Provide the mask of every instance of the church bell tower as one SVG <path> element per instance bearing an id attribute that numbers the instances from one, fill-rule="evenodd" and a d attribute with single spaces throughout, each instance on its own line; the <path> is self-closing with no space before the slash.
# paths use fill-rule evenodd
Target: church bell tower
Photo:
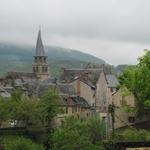
<path id="1" fill-rule="evenodd" d="M 34 57 L 33 72 L 34 73 L 36 74 L 40 81 L 41 80 L 47 80 L 45 79 L 49 78 L 49 67 L 47 61 L 47 57 L 49 56 L 46 56 L 44 49 L 44 48 L 41 37 L 41 30 L 39 30 L 38 35 L 36 46 L 36 52 Z"/>

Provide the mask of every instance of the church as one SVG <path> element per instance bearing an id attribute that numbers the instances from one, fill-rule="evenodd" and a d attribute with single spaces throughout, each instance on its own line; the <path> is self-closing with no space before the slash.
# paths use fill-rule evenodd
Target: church
<path id="1" fill-rule="evenodd" d="M 44 81 L 45 80 L 51 78 L 50 73 L 49 66 L 47 62 L 48 57 L 45 52 L 41 36 L 41 30 L 39 30 L 36 44 L 35 55 L 34 54 L 33 59 L 32 72 L 20 72 L 16 71 L 8 72 L 7 73 L 5 77 L 8 78 L 22 78 L 22 80 L 30 79 L 32 83 L 32 80 Z"/>
<path id="2" fill-rule="evenodd" d="M 60 106 L 63 110 L 62 114 L 58 114 L 56 118 L 55 119 L 54 127 L 58 126 L 63 121 L 66 116 L 82 117 L 86 117 L 90 116 L 91 112 L 93 111 L 87 101 L 83 98 L 76 94 L 76 91 L 73 85 L 69 83 L 63 83 L 59 81 L 58 81 L 50 75 L 50 69 L 47 61 L 48 57 L 45 52 L 41 36 L 41 30 L 39 30 L 37 40 L 35 51 L 35 56 L 34 54 L 33 59 L 32 72 L 18 72 L 16 71 L 12 72 L 8 72 L 4 78 L 0 82 L 0 94 L 3 98 L 8 99 L 11 95 L 12 92 L 18 88 L 22 90 L 27 97 L 30 97 L 34 99 L 38 99 L 42 94 L 48 90 L 53 89 L 55 88 L 58 92 L 62 100 L 61 101 Z"/>
<path id="3" fill-rule="evenodd" d="M 48 56 L 45 54 L 45 52 L 41 37 L 41 30 L 39 30 L 37 41 L 36 46 L 36 50 L 34 58 L 33 71 L 33 73 L 35 73 L 38 79 L 43 80 L 45 80 L 49 78 L 50 76 L 49 71 L 49 67 L 47 61 Z"/>

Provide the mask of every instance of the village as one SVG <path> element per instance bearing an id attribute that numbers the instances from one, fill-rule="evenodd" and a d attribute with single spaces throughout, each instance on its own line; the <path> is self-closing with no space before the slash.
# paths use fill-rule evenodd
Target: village
<path id="1" fill-rule="evenodd" d="M 66 117 L 72 117 L 77 119 L 86 118 L 90 118 L 91 116 L 98 115 L 101 120 L 105 123 L 105 135 L 108 140 L 111 137 L 112 133 L 118 130 L 127 128 L 130 126 L 136 127 L 139 129 L 149 129 L 150 117 L 150 112 L 148 109 L 144 109 L 142 118 L 138 118 L 136 111 L 137 104 L 135 96 L 133 94 L 129 93 L 127 87 L 121 87 L 117 75 L 112 72 L 111 65 L 103 64 L 94 64 L 89 62 L 87 65 L 82 68 L 63 68 L 59 79 L 58 79 L 50 75 L 51 69 L 47 61 L 48 57 L 45 52 L 43 42 L 42 44 L 41 30 L 39 30 L 38 35 L 36 46 L 35 54 L 33 57 L 33 65 L 32 72 L 20 72 L 16 71 L 12 72 L 8 72 L 4 77 L 0 79 L 0 96 L 6 100 L 10 98 L 14 90 L 21 89 L 23 92 L 24 96 L 30 98 L 34 99 L 38 99 L 43 93 L 51 89 L 57 89 L 58 93 L 61 98 L 61 102 L 59 106 L 64 112 L 59 113 L 53 118 L 52 123 L 52 128 L 59 128 L 65 121 Z M 14 124 L 10 122 L 5 121 L 1 123 L 1 128 L 9 128 L 14 126 Z M 24 124 L 17 123 L 17 119 L 16 121 L 15 127 L 23 127 Z M 127 111 L 127 107 L 131 111 Z"/>

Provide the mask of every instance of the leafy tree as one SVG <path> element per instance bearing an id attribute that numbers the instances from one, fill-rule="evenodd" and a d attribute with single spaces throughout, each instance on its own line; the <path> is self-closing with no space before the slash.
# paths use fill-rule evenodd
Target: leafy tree
<path id="1" fill-rule="evenodd" d="M 14 126 L 18 125 L 17 124 L 20 120 L 20 114 L 21 108 L 20 107 L 22 99 L 22 94 L 23 94 L 21 90 L 19 89 L 17 90 L 16 90 L 13 92 L 12 93 L 10 98 L 8 102 L 8 105 L 7 105 L 10 115 L 10 120 L 13 121 Z"/>
<path id="2" fill-rule="evenodd" d="M 57 114 L 59 113 L 60 109 L 59 109 L 61 97 L 59 95 L 57 90 L 55 89 L 50 89 L 44 93 L 41 97 L 39 103 L 39 109 L 40 115 L 39 113 L 39 118 L 41 121 L 43 125 L 47 127 L 46 133 L 47 133 L 45 140 L 46 150 L 49 150 L 50 149 L 51 141 L 50 142 L 51 137 L 51 133 L 52 129 L 51 126 L 52 121 Z"/>
<path id="3" fill-rule="evenodd" d="M 61 128 L 57 130 L 56 129 L 55 133 L 52 138 L 54 144 L 53 145 L 52 150 L 59 150 L 57 149 L 64 150 L 96 150 L 96 149 L 98 150 L 98 146 L 93 145 L 88 137 L 84 135 L 80 135 L 78 131 L 79 130 L 75 130 L 71 129 L 72 130 L 65 129 L 61 129 Z"/>
<path id="4" fill-rule="evenodd" d="M 116 134 L 115 139 L 117 141 L 149 141 L 150 139 L 150 132 L 146 130 L 143 129 L 139 130 L 136 129 L 132 127 L 130 127 L 128 128 L 123 131 Z"/>
<path id="5" fill-rule="evenodd" d="M 31 139 L 28 139 L 23 137 L 19 137 L 11 136 L 12 137 L 7 137 L 3 138 L 1 145 L 2 144 L 3 144 L 5 149 L 8 150 L 44 150 L 44 147 L 41 145 L 33 143 Z"/>
<path id="6" fill-rule="evenodd" d="M 121 85 L 127 87 L 129 91 L 133 93 L 137 100 L 137 104 L 139 105 L 139 109 L 138 111 L 140 115 L 143 111 L 144 106 L 150 107 L 150 91 L 149 93 L 150 87 L 150 51 L 148 50 L 146 50 L 144 56 L 139 58 L 139 62 L 136 66 L 132 67 L 130 67 L 126 70 L 124 72 L 119 78 L 120 78 L 120 81 Z"/>
<path id="7" fill-rule="evenodd" d="M 95 115 L 89 118 L 87 122 L 87 126 L 88 132 L 90 139 L 91 140 L 93 144 L 101 144 L 99 143 L 105 139 L 106 130 L 105 132 L 106 128 L 104 122 L 100 119 L 98 115 L 95 114 Z"/>
<path id="8" fill-rule="evenodd" d="M 50 89 L 42 95 L 40 99 L 39 106 L 41 108 L 39 108 L 41 112 L 41 120 L 48 126 L 52 125 L 51 124 L 52 119 L 58 114 L 59 110 L 60 100 L 61 98 L 58 93 L 56 89 Z"/>
<path id="9" fill-rule="evenodd" d="M 9 112 L 7 107 L 8 101 L 3 99 L 4 98 L 0 97 L 0 128 L 2 124 L 2 123 L 8 120 L 9 118 Z"/>
<path id="10" fill-rule="evenodd" d="M 38 109 L 38 102 L 39 104 L 38 100 L 31 99 L 27 98 L 23 99 L 22 100 L 19 104 L 19 108 L 17 114 L 17 119 L 22 121 L 24 125 L 25 127 L 26 125 L 26 127 L 30 125 L 35 125 L 38 121 L 39 123 L 38 118 L 38 112 L 39 114 Z"/>
<path id="11" fill-rule="evenodd" d="M 91 118 L 87 119 L 85 118 L 79 119 L 71 117 L 66 118 L 62 126 L 60 126 L 57 130 L 56 128 L 52 136 L 52 142 L 53 144 L 52 149 L 57 150 L 55 149 L 68 150 L 66 149 L 75 150 L 81 149 L 90 150 L 99 150 L 103 148 L 101 144 L 102 141 L 104 137 L 104 125 L 98 117 L 92 116 Z"/>
<path id="12" fill-rule="evenodd" d="M 29 98 L 25 96 L 21 90 L 15 90 L 12 94 L 9 100 L 8 99 L 7 108 L 8 110 L 10 115 L 9 120 L 12 120 L 14 122 L 14 126 L 19 125 L 20 125 L 20 122 L 23 126 L 27 127 L 30 124 L 36 124 L 35 120 L 36 122 L 38 119 L 38 105 L 39 101 L 38 100 L 34 100 Z"/>

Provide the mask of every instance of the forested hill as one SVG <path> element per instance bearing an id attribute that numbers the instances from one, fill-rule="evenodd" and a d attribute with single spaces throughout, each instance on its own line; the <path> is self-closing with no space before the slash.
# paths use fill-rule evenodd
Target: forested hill
<path id="1" fill-rule="evenodd" d="M 4 43 L 0 43 L 0 75 L 2 75 L 9 71 L 31 71 L 33 61 L 33 57 L 35 52 L 35 47 L 29 46 L 20 46 L 12 44 Z M 105 62 L 104 60 L 100 59 L 89 54 L 84 53 L 77 50 L 73 50 L 59 47 L 55 47 L 49 46 L 50 47 L 45 47 L 45 50 L 48 56 L 48 62 L 50 65 L 52 74 L 58 76 L 62 67 L 73 67 L 73 68 L 77 67 L 81 67 L 89 62 L 101 64 L 104 64 Z"/>

